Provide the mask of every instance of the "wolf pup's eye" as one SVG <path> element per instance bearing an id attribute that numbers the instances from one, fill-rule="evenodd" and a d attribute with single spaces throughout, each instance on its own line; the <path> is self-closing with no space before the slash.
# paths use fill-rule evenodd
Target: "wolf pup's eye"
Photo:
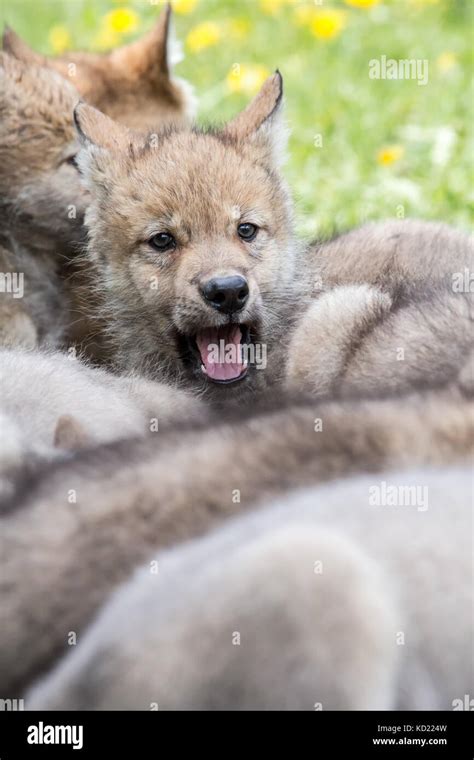
<path id="1" fill-rule="evenodd" d="M 155 235 L 148 241 L 150 246 L 157 250 L 162 252 L 176 248 L 176 241 L 174 237 L 168 233 L 159 233 Z"/>
<path id="2" fill-rule="evenodd" d="M 250 223 L 243 223 L 238 225 L 237 231 L 240 238 L 246 241 L 252 241 L 256 236 L 259 228 L 255 225 Z"/>

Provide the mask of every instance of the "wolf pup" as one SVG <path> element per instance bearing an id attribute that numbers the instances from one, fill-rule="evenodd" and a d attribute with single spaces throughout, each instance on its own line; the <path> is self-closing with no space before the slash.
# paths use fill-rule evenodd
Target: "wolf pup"
<path id="1" fill-rule="evenodd" d="M 118 366 L 131 366 L 152 376 L 167 376 L 221 401 L 237 400 L 282 379 L 288 356 L 287 383 L 325 396 L 347 384 L 347 394 L 368 389 L 386 393 L 417 390 L 435 372 L 440 387 L 458 376 L 472 342 L 472 320 L 469 294 L 453 292 L 452 278 L 468 266 L 473 253 L 468 237 L 441 225 L 410 222 L 368 226 L 319 247 L 306 249 L 295 239 L 289 194 L 278 170 L 285 131 L 281 123 L 282 80 L 278 72 L 265 83 L 260 93 L 244 112 L 220 130 L 174 129 L 149 137 L 133 134 L 83 103 L 76 108 L 75 120 L 83 147 L 78 160 L 91 200 L 86 219 L 89 235 L 89 255 L 98 272 L 98 289 L 103 298 L 101 314 L 115 344 L 114 353 Z"/>
<path id="2" fill-rule="evenodd" d="M 89 235 L 89 256 L 99 275 L 98 291 L 103 294 L 102 316 L 115 343 L 115 360 L 119 367 L 130 367 L 155 377 L 167 377 L 218 399 L 240 398 L 242 391 L 264 386 L 270 376 L 281 371 L 280 350 L 296 308 L 301 308 L 304 283 L 295 275 L 298 256 L 289 194 L 278 170 L 284 130 L 281 120 L 282 81 L 279 73 L 273 74 L 247 109 L 221 130 L 173 128 L 150 137 L 132 133 L 84 103 L 75 109 L 75 120 L 83 148 L 77 160 L 91 200 L 86 219 Z"/>
<path id="3" fill-rule="evenodd" d="M 179 60 L 179 52 L 170 39 L 171 9 L 169 3 L 163 10 L 154 27 L 141 39 L 105 54 L 70 52 L 55 58 L 44 56 L 34 52 L 9 26 L 4 30 L 3 49 L 23 62 L 52 68 L 70 81 L 87 101 L 115 119 L 131 127 L 151 127 L 188 120 L 194 116 L 195 101 L 190 84 L 172 76 L 172 64 Z"/>
<path id="4" fill-rule="evenodd" d="M 78 146 L 69 114 L 79 98 L 77 91 L 56 72 L 25 64 L 4 53 L 0 53 L 0 244 L 2 248 L 0 263 L 4 282 L 16 278 L 23 283 L 22 293 L 13 293 L 11 288 L 4 287 L 0 293 L 2 343 L 45 344 L 59 345 L 69 322 L 69 301 L 62 284 L 66 262 L 75 256 L 84 239 L 83 220 L 87 195 L 80 185 L 77 169 L 72 163 Z M 23 336 L 18 333 L 19 319 L 24 327 Z"/>
<path id="5" fill-rule="evenodd" d="M 0 340 L 3 345 L 42 345 L 59 346 L 63 341 L 80 343 L 90 356 L 104 360 L 106 354 L 101 326 L 90 314 L 91 289 L 86 268 L 80 254 L 85 238 L 83 223 L 86 194 L 79 183 L 75 157 L 78 148 L 72 124 L 72 111 L 80 96 L 75 84 L 82 93 L 118 118 L 131 122 L 160 124 L 186 120 L 193 108 L 186 84 L 172 79 L 169 57 L 169 33 L 170 11 L 167 7 L 154 28 L 141 40 L 104 56 L 78 53 L 65 60 L 47 58 L 34 53 L 8 28 L 4 33 L 4 48 L 12 54 L 0 53 L 0 163 L 0 220 L 2 224 L 0 239 L 3 249 L 0 264 L 1 273 L 8 277 L 20 275 L 25 279 L 25 294 L 21 301 L 12 299 L 7 291 L 0 293 Z"/>

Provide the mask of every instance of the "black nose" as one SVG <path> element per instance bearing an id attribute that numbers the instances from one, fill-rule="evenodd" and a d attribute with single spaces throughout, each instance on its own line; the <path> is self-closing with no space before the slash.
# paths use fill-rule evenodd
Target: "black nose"
<path id="1" fill-rule="evenodd" d="M 239 275 L 233 275 L 231 276 L 213 278 L 201 284 L 200 289 L 201 293 L 206 301 L 217 310 L 229 314 L 240 311 L 245 305 L 249 296 L 249 289 L 248 284 L 245 278 Z"/>

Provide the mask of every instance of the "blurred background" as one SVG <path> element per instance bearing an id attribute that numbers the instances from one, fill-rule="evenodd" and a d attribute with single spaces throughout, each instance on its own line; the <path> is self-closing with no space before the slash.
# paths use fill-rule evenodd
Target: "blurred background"
<path id="1" fill-rule="evenodd" d="M 285 171 L 297 202 L 299 232 L 313 237 L 344 229 L 370 219 L 410 216 L 444 220 L 469 230 L 473 217 L 473 93 L 471 80 L 474 0 L 230 0 L 173 0 L 175 31 L 183 46 L 184 57 L 174 72 L 194 84 L 199 101 L 199 121 L 223 121 L 243 107 L 259 88 L 266 76 L 278 67 L 284 76 L 287 119 L 291 128 L 289 155 Z M 0 22 L 7 22 L 36 49 L 47 54 L 64 53 L 69 49 L 106 50 L 138 37 L 151 26 L 161 10 L 162 0 L 0 0 Z M 369 60 L 383 57 L 428 60 L 428 84 L 420 85 L 417 80 L 369 79 Z"/>

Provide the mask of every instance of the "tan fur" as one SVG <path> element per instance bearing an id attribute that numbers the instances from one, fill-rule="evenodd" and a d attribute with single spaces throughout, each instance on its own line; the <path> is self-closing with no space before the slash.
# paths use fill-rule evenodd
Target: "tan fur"
<path id="1" fill-rule="evenodd" d="M 50 254 L 52 245 L 71 255 L 83 238 L 82 223 L 86 200 L 86 194 L 79 184 L 77 169 L 69 163 L 77 151 L 77 142 L 72 123 L 71 114 L 80 97 L 74 87 L 57 74 L 37 66 L 28 66 L 4 53 L 0 53 L 0 210 L 2 225 L 2 238 L 7 232 L 21 245 L 35 253 L 42 251 Z M 69 214 L 70 207 L 74 207 L 75 215 Z"/>
<path id="2" fill-rule="evenodd" d="M 85 238 L 83 223 L 87 194 L 81 186 L 77 169 L 71 162 L 78 149 L 71 113 L 79 98 L 77 91 L 57 73 L 32 64 L 28 65 L 0 52 L 0 244 L 3 242 L 1 264 L 7 271 L 22 272 L 25 280 L 25 295 L 20 306 L 2 294 L 2 344 L 9 345 L 24 343 L 13 324 L 7 327 L 8 315 L 6 309 L 13 308 L 17 315 L 20 308 L 32 321 L 37 334 L 34 343 L 31 336 L 27 344 L 60 346 L 63 342 L 88 342 L 90 355 L 100 350 L 101 342 L 96 340 L 98 326 L 90 315 L 91 289 L 88 284 L 88 273 L 83 267 L 80 255 Z"/>
<path id="3" fill-rule="evenodd" d="M 456 378 L 472 346 L 472 292 L 455 292 L 452 277 L 472 267 L 472 247 L 469 237 L 444 225 L 410 221 L 373 224 L 305 250 L 294 238 L 291 205 L 278 169 L 282 149 L 281 78 L 278 73 L 269 79 L 249 106 L 220 131 L 176 130 L 161 133 L 158 142 L 126 130 L 84 104 L 76 108 L 76 121 L 83 148 L 79 157 L 85 183 L 92 197 L 86 220 L 89 231 L 89 254 L 99 273 L 100 314 L 111 336 L 117 366 L 132 366 L 155 377 L 170 377 L 226 403 L 280 381 L 287 361 L 286 381 L 289 388 L 306 390 L 319 395 L 409 392 L 433 380 L 441 387 Z M 200 330 L 227 323 L 229 316 L 216 314 L 198 293 L 203 278 L 238 274 L 248 278 L 251 299 L 235 320 L 251 327 L 255 343 L 265 344 L 269 358 L 265 372 L 252 369 L 240 383 L 217 388 L 203 374 L 188 345 Z M 236 224 L 243 218 L 262 227 L 253 244 L 244 244 L 236 238 Z M 164 254 L 153 250 L 148 242 L 155 232 L 172 233 L 178 245 Z"/>
<path id="4" fill-rule="evenodd" d="M 69 52 L 57 58 L 47 57 L 34 52 L 9 26 L 5 30 L 3 40 L 4 50 L 28 64 L 44 66 L 55 70 L 71 82 L 85 99 L 112 117 L 131 127 L 150 127 L 187 120 L 193 113 L 193 102 L 187 84 L 172 78 L 169 56 L 169 33 L 171 9 L 168 4 L 150 31 L 138 40 L 106 54 L 79 52 Z"/>
<path id="5" fill-rule="evenodd" d="M 133 567 L 145 560 L 151 551 L 203 533 L 216 524 L 291 488 L 320 483 L 362 471 L 369 472 L 470 461 L 474 445 L 474 406 L 453 389 L 449 392 L 431 392 L 393 400 L 318 404 L 312 401 L 266 413 L 239 420 L 175 434 L 168 433 L 159 441 L 128 442 L 78 455 L 75 460 L 45 472 L 38 482 L 24 485 L 25 495 L 18 493 L 14 503 L 4 504 L 0 538 L 2 562 L 0 599 L 5 621 L 0 631 L 0 680 L 6 693 L 17 696 L 19 688 L 66 647 L 68 631 L 79 632 L 106 598 L 112 588 L 125 579 Z M 68 503 L 69 489 L 75 489 L 76 503 Z"/>
<path id="6" fill-rule="evenodd" d="M 4 53 L 0 53 L 0 242 L 3 246 L 1 264 L 6 266 L 6 271 L 23 273 L 25 294 L 20 306 L 9 299 L 10 306 L 17 313 L 21 308 L 32 322 L 37 337 L 28 341 L 29 345 L 48 343 L 57 346 L 64 338 L 68 323 L 75 320 L 70 315 L 70 299 L 62 283 L 67 271 L 67 261 L 75 256 L 84 238 L 83 219 L 87 195 L 80 184 L 77 170 L 69 161 L 78 150 L 70 113 L 79 98 L 77 91 L 57 73 L 34 66 L 28 66 Z M 0 294 L 4 304 L 2 319 L 3 344 L 24 343 L 11 324 L 7 329 L 6 294 Z"/>
<path id="7" fill-rule="evenodd" d="M 299 246 L 294 237 L 291 209 L 287 191 L 275 164 L 275 149 L 280 140 L 281 76 L 275 73 L 246 111 L 222 131 L 176 130 L 161 132 L 156 144 L 148 137 L 132 134 L 83 103 L 76 108 L 75 117 L 83 147 L 79 159 L 84 182 L 92 197 L 86 220 L 89 233 L 89 256 L 99 275 L 98 289 L 102 302 L 101 315 L 115 344 L 115 360 L 119 367 L 132 366 L 155 377 L 169 377 L 223 401 L 265 384 L 270 376 L 279 372 L 282 338 L 298 304 L 301 309 L 303 285 L 294 279 Z M 268 347 L 269 369 L 262 371 L 253 368 L 245 379 L 231 387 L 213 386 L 202 376 L 198 362 L 189 362 L 182 341 L 203 329 L 228 324 L 229 316 L 218 313 L 202 299 L 198 288 L 206 278 L 239 274 L 247 278 L 251 297 L 237 320 L 251 326 L 255 341 Z M 164 253 L 152 249 L 148 241 L 156 232 L 172 232 L 177 242 L 177 249 Z M 241 241 L 236 233 L 239 221 L 256 223 L 261 229 L 252 244 Z"/>
<path id="8" fill-rule="evenodd" d="M 86 235 L 82 224 L 87 196 L 79 182 L 77 170 L 71 163 L 77 151 L 76 137 L 72 123 L 72 112 L 81 94 L 123 121 L 157 126 L 187 119 L 192 105 L 185 85 L 171 78 L 168 45 L 170 10 L 167 6 L 154 27 L 144 38 L 106 55 L 76 54 L 59 59 L 50 59 L 35 53 L 8 27 L 4 34 L 4 49 L 12 55 L 0 52 L 0 240 L 13 256 L 13 267 L 18 269 L 17 257 L 21 257 L 26 279 L 37 283 L 43 270 L 42 298 L 36 298 L 34 310 L 27 304 L 25 315 L 17 304 L 6 305 L 2 295 L 0 319 L 0 341 L 5 345 L 45 343 L 60 345 L 62 341 L 79 344 L 92 358 L 106 361 L 107 355 L 101 323 L 92 310 L 94 276 L 79 255 Z M 61 303 L 60 330 L 55 308 L 48 309 L 60 299 Z M 51 296 L 45 296 L 46 282 Z M 41 310 L 41 325 L 36 324 Z"/>

